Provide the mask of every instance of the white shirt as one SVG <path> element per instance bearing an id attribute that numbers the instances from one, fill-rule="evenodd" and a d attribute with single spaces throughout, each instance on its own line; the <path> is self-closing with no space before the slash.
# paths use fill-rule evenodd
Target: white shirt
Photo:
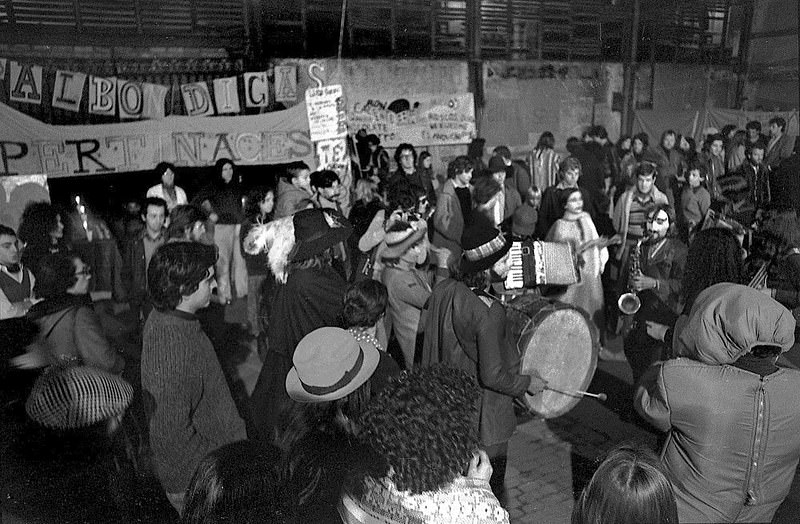
<path id="1" fill-rule="evenodd" d="M 168 212 L 178 205 L 183 205 L 188 204 L 186 193 L 182 188 L 175 186 L 176 200 L 173 200 L 169 197 L 164 189 L 163 184 L 158 184 L 148 189 L 145 197 L 156 197 L 164 199 L 167 203 Z"/>
<path id="2" fill-rule="evenodd" d="M 10 273 L 4 265 L 0 265 L 0 272 L 4 273 L 9 276 L 17 282 L 21 283 L 24 277 L 24 272 L 28 271 L 30 279 L 30 289 L 28 295 L 29 300 L 22 303 L 11 303 L 11 302 L 0 287 L 0 320 L 4 319 L 13 318 L 24 316 L 30 306 L 33 302 L 33 291 L 35 279 L 32 273 L 20 265 L 21 269 L 18 273 Z"/>

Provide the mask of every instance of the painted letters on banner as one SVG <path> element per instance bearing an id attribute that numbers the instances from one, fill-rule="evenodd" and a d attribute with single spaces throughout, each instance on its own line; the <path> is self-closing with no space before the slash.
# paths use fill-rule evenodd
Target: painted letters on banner
<path id="1" fill-rule="evenodd" d="M 119 79 L 117 83 L 118 101 L 119 115 L 121 119 L 139 119 L 142 115 L 144 100 L 143 85 L 139 82 Z"/>
<path id="2" fill-rule="evenodd" d="M 295 102 L 297 99 L 297 67 L 289 65 L 288 66 L 280 65 L 274 67 L 274 72 L 275 98 L 276 102 Z"/>
<path id="3" fill-rule="evenodd" d="M 41 104 L 42 98 L 42 67 L 33 65 L 23 64 L 14 61 L 10 61 L 10 100 L 16 102 L 36 104 Z"/>
<path id="4" fill-rule="evenodd" d="M 255 107 L 265 107 L 269 105 L 269 88 L 267 74 L 266 72 L 257 72 L 253 73 L 244 73 L 243 77 L 245 85 L 245 105 L 250 108 Z"/>
<path id="5" fill-rule="evenodd" d="M 364 103 L 356 103 L 348 110 L 349 125 L 353 132 L 363 128 L 369 134 L 376 134 L 381 140 L 381 144 L 386 147 L 396 147 L 400 144 L 406 142 L 418 145 L 448 145 L 469 143 L 476 135 L 473 95 L 469 93 L 449 96 L 421 96 L 392 100 L 369 100 Z"/>
<path id="6" fill-rule="evenodd" d="M 106 78 L 91 76 L 89 78 L 89 113 L 110 116 L 115 115 L 116 105 L 116 78 Z"/>
<path id="7" fill-rule="evenodd" d="M 53 90 L 52 106 L 58 108 L 78 113 L 83 92 L 83 89 L 86 78 L 86 74 L 57 70 Z"/>
<path id="8" fill-rule="evenodd" d="M 213 84 L 216 109 L 218 114 L 228 114 L 233 113 L 235 114 L 240 112 L 240 107 L 237 89 L 237 77 L 229 77 L 227 78 L 214 79 Z"/>
<path id="9" fill-rule="evenodd" d="M 242 165 L 276 164 L 302 160 L 312 166 L 316 165 L 313 145 L 309 138 L 305 105 L 301 103 L 287 110 L 247 116 L 222 116 L 211 119 L 177 116 L 156 120 L 141 120 L 122 123 L 75 126 L 51 126 L 0 103 L 0 176 L 11 175 L 45 174 L 52 178 L 71 176 L 150 170 L 159 162 L 168 161 L 180 166 L 200 167 L 213 165 L 219 158 L 229 158 Z"/>
<path id="10" fill-rule="evenodd" d="M 143 104 L 142 117 L 146 119 L 163 119 L 165 116 L 165 103 L 168 87 L 157 84 L 145 83 L 142 85 L 143 91 Z"/>
<path id="11" fill-rule="evenodd" d="M 196 82 L 194 83 L 180 85 L 180 89 L 182 94 L 187 115 L 192 116 L 207 116 L 214 115 L 214 109 L 211 96 L 206 82 Z"/>
<path id="12" fill-rule="evenodd" d="M 343 91 L 341 85 L 330 85 L 307 89 L 305 96 L 311 138 L 314 142 L 342 137 L 347 134 L 347 119 L 344 109 L 342 95 Z"/>

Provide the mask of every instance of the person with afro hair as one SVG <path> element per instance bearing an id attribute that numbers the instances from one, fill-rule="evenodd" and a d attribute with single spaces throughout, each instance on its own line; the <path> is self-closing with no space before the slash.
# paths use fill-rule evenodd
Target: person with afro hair
<path id="1" fill-rule="evenodd" d="M 478 417 L 477 402 L 480 391 L 472 378 L 464 372 L 441 365 L 437 365 L 403 374 L 370 402 L 359 420 L 359 440 L 375 453 L 375 460 L 366 461 L 361 469 L 355 468 L 342 496 L 340 513 L 345 523 L 368 522 L 481 523 L 508 523 L 509 517 L 492 492 L 489 481 L 493 470 L 485 451 L 477 451 L 480 442 L 474 420 Z"/>

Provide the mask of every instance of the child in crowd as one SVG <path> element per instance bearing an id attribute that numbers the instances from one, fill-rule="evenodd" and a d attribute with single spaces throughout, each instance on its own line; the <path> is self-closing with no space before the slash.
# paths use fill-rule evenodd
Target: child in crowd
<path id="1" fill-rule="evenodd" d="M 664 474 L 656 456 L 649 450 L 623 445 L 612 451 L 599 467 L 575 504 L 571 520 L 572 524 L 616 523 L 621 524 L 646 523 L 678 524 L 678 518 L 674 490 L 669 480 Z"/>

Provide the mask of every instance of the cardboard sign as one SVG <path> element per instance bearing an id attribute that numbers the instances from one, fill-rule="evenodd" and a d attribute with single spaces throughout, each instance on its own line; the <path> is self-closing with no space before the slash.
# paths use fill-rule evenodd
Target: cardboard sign
<path id="1" fill-rule="evenodd" d="M 342 98 L 343 91 L 341 85 L 331 85 L 315 88 L 310 88 L 305 92 L 306 104 L 311 140 L 315 142 L 342 137 L 347 134 L 347 121 Z"/>

